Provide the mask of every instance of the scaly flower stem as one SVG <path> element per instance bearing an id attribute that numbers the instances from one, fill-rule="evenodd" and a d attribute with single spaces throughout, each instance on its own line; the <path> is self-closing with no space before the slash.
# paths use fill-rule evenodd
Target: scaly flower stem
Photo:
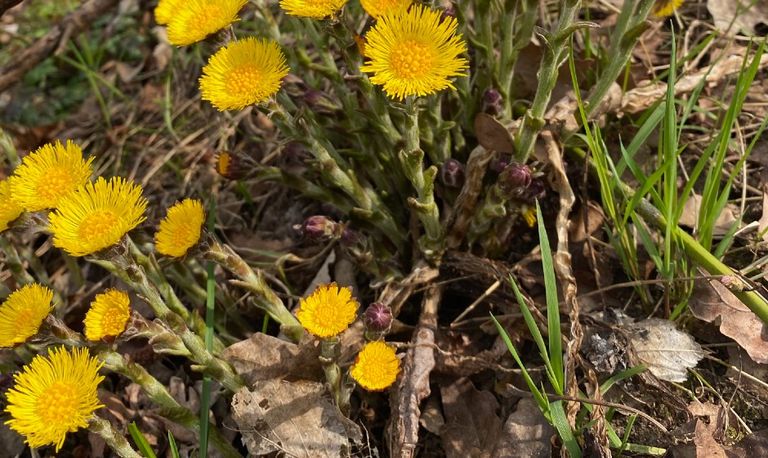
<path id="1" fill-rule="evenodd" d="M 124 435 L 115 430 L 112 424 L 107 420 L 97 416 L 93 416 L 89 422 L 89 431 L 100 436 L 116 454 L 123 458 L 142 458 L 142 456 L 131 447 Z"/>
<path id="2" fill-rule="evenodd" d="M 240 280 L 232 282 L 252 292 L 255 304 L 282 325 L 282 331 L 295 342 L 299 342 L 304 332 L 302 327 L 296 318 L 286 307 L 282 301 L 267 284 L 262 275 L 249 266 L 236 252 L 226 245 L 213 241 L 205 255 L 206 259 L 212 260 L 234 275 Z"/>
<path id="3" fill-rule="evenodd" d="M 512 96 L 512 83 L 514 76 L 514 67 L 520 52 L 530 43 L 538 16 L 539 6 L 539 0 L 510 1 L 506 0 L 505 5 L 505 13 L 501 23 L 504 28 L 499 56 L 500 61 L 498 70 L 499 90 L 503 98 L 505 118 L 511 118 L 512 114 L 511 106 Z"/>
<path id="4" fill-rule="evenodd" d="M 434 261 L 438 260 L 443 251 L 444 233 L 439 218 L 439 211 L 434 199 L 434 182 L 437 172 L 437 167 L 433 165 L 424 171 L 424 153 L 420 147 L 418 120 L 418 110 L 413 100 L 409 99 L 407 105 L 407 111 L 405 121 L 405 147 L 399 154 L 400 162 L 404 173 L 413 186 L 417 193 L 418 198 L 408 197 L 408 203 L 416 213 L 425 230 L 424 236 L 419 239 L 420 248 L 426 257 Z"/>
<path id="5" fill-rule="evenodd" d="M 4 255 L 5 262 L 18 283 L 23 284 L 35 283 L 35 279 L 26 270 L 15 246 L 8 240 L 4 236 L 0 235 L 0 250 Z"/>
<path id="6" fill-rule="evenodd" d="M 340 369 L 337 363 L 339 356 L 339 344 L 338 339 L 334 338 L 322 339 L 321 344 L 320 361 L 322 365 L 329 388 L 339 409 L 346 415 L 349 409 L 349 397 L 344 397 L 345 390 L 343 388 L 343 377 Z"/>
<path id="7" fill-rule="evenodd" d="M 580 0 L 562 0 L 559 8 L 560 14 L 556 28 L 553 32 L 541 37 L 544 43 L 543 55 L 538 75 L 538 87 L 532 104 L 523 118 L 519 133 L 516 139 L 516 160 L 524 165 L 532 151 L 537 137 L 545 122 L 543 118 L 557 80 L 560 65 L 567 56 L 570 36 L 577 29 L 584 25 L 576 22 L 577 15 L 580 5 Z"/>
<path id="8" fill-rule="evenodd" d="M 99 359 L 105 362 L 104 367 L 111 371 L 123 375 L 141 387 L 151 401 L 161 407 L 161 415 L 165 418 L 181 425 L 191 430 L 196 434 L 200 434 L 200 423 L 198 417 L 190 410 L 178 403 L 168 391 L 165 386 L 138 364 L 129 362 L 121 355 L 112 351 L 103 351 L 98 354 Z M 233 458 L 241 456 L 213 425 L 209 427 L 209 440 L 224 457 Z"/>

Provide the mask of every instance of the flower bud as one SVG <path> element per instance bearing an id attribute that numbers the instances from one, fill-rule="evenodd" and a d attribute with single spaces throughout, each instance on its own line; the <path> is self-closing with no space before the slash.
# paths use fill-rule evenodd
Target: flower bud
<path id="1" fill-rule="evenodd" d="M 352 229 L 345 225 L 341 233 L 341 237 L 340 238 L 342 245 L 349 247 L 354 245 L 361 240 L 361 235 L 356 231 Z"/>
<path id="2" fill-rule="evenodd" d="M 237 154 L 225 151 L 220 151 L 216 157 L 216 170 L 218 174 L 227 179 L 232 180 L 237 180 L 243 178 L 246 174 L 246 168 L 241 157 Z"/>
<path id="3" fill-rule="evenodd" d="M 457 188 L 462 186 L 464 181 L 464 165 L 460 162 L 454 159 L 447 159 L 442 165 L 440 171 L 442 181 L 445 186 L 453 188 Z"/>
<path id="4" fill-rule="evenodd" d="M 493 88 L 489 88 L 484 91 L 483 97 L 483 106 L 482 111 L 492 116 L 499 115 L 503 110 L 502 102 L 503 102 L 501 94 L 499 91 Z"/>
<path id="5" fill-rule="evenodd" d="M 532 180 L 532 176 L 530 168 L 527 165 L 514 162 L 509 163 L 501 173 L 498 180 L 499 185 L 504 193 L 512 197 L 522 195 L 531 184 Z"/>
<path id="6" fill-rule="evenodd" d="M 338 224 L 329 218 L 323 215 L 315 215 L 307 218 L 302 225 L 297 227 L 304 237 L 311 240 L 320 240 L 330 238 L 336 235 Z"/>
<path id="7" fill-rule="evenodd" d="M 363 319 L 366 329 L 372 332 L 383 333 L 388 331 L 392 323 L 393 319 L 391 308 L 389 306 L 379 303 L 371 303 L 364 312 Z"/>

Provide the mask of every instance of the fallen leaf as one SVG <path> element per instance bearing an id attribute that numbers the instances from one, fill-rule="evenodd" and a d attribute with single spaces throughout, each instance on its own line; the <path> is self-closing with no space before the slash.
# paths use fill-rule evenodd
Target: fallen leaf
<path id="1" fill-rule="evenodd" d="M 692 194 L 685 204 L 679 220 L 679 224 L 691 228 L 697 226 L 703 197 L 697 194 Z M 726 234 L 733 224 L 737 222 L 737 216 L 736 218 L 737 208 L 733 205 L 727 205 L 716 219 L 713 234 L 716 236 L 722 236 Z"/>
<path id="2" fill-rule="evenodd" d="M 445 425 L 439 431 L 447 458 L 470 458 L 491 457 L 502 430 L 502 422 L 496 413 L 499 405 L 494 395 L 487 391 L 479 391 L 468 378 L 460 378 L 450 385 L 441 387 L 441 394 L 445 416 Z"/>
<path id="3" fill-rule="evenodd" d="M 695 282 L 693 295 L 689 302 L 689 308 L 696 318 L 709 322 L 717 322 L 721 333 L 737 342 L 749 355 L 754 361 L 763 364 L 768 363 L 768 330 L 763 322 L 750 310 L 723 284 L 717 280 L 704 280 Z"/>
<path id="4" fill-rule="evenodd" d="M 699 344 L 688 334 L 677 329 L 672 321 L 652 318 L 627 326 L 631 332 L 630 344 L 635 354 L 642 364 L 646 366 L 653 375 L 662 380 L 673 382 L 684 382 L 687 378 L 687 369 L 695 367 L 705 354 Z"/>
<path id="5" fill-rule="evenodd" d="M 493 456 L 499 458 L 515 456 L 533 458 L 547 458 L 551 456 L 551 438 L 556 432 L 543 416 L 534 400 L 530 398 L 521 398 L 515 411 L 510 414 L 504 424 L 500 441 L 496 445 Z"/>
<path id="6" fill-rule="evenodd" d="M 514 153 L 514 144 L 510 133 L 501 123 L 491 116 L 485 113 L 479 113 L 476 117 L 474 123 L 475 133 L 480 144 L 486 149 L 504 153 Z"/>
<path id="7" fill-rule="evenodd" d="M 758 25 L 763 27 L 768 26 L 768 5 L 765 1 L 743 0 L 707 0 L 707 8 L 712 16 L 716 28 L 723 32 L 734 34 L 741 32 L 748 35 L 763 35 L 757 30 Z"/>
<path id="8" fill-rule="evenodd" d="M 233 418 L 242 434 L 244 444 L 247 448 L 250 455 L 255 456 L 278 452 L 287 456 L 311 458 L 349 456 L 351 442 L 357 444 L 362 441 L 362 433 L 357 425 L 342 415 L 338 408 L 331 402 L 324 384 L 316 382 L 304 381 L 289 382 L 277 379 L 255 381 L 252 391 L 245 387 L 236 393 L 232 400 Z"/>
<path id="9" fill-rule="evenodd" d="M 258 381 L 278 378 L 289 379 L 322 380 L 323 374 L 319 361 L 319 347 L 313 344 L 312 339 L 305 339 L 300 346 L 262 333 L 255 333 L 248 339 L 232 345 L 224 350 L 222 356 L 233 365 L 237 373 L 241 375 L 247 384 L 251 385 Z"/>
<path id="10" fill-rule="evenodd" d="M 707 423 L 699 419 L 696 423 L 694 435 L 694 443 L 696 450 L 696 454 L 697 458 L 729 458 L 722 444 L 715 440 L 715 434 L 717 434 L 717 425 L 713 422 Z"/>

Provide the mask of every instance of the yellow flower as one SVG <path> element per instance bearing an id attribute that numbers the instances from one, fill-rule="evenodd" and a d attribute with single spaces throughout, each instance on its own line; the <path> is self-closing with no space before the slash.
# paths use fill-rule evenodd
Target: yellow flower
<path id="1" fill-rule="evenodd" d="M 16 203 L 16 201 L 11 198 L 11 192 L 9 180 L 2 180 L 0 183 L 0 233 L 8 229 L 10 223 L 19 217 L 23 212 L 23 208 Z"/>
<path id="2" fill-rule="evenodd" d="M 181 46 L 193 44 L 226 27 L 238 19 L 238 13 L 247 2 L 247 0 L 188 0 L 179 2 L 168 23 L 167 32 L 169 42 L 174 45 Z"/>
<path id="3" fill-rule="evenodd" d="M 652 16 L 659 18 L 670 16 L 684 3 L 684 0 L 657 0 L 654 5 L 652 11 Z"/>
<path id="4" fill-rule="evenodd" d="M 350 370 L 350 375 L 360 386 L 369 391 L 380 391 L 385 389 L 394 383 L 400 370 L 400 362 L 396 355 L 394 348 L 382 341 L 375 341 L 366 344 L 357 356 L 355 362 Z"/>
<path id="5" fill-rule="evenodd" d="M 161 25 L 165 25 L 169 23 L 183 4 L 184 4 L 184 0 L 159 0 L 158 4 L 154 11 L 156 22 Z"/>
<path id="6" fill-rule="evenodd" d="M 217 51 L 209 60 L 199 81 L 202 98 L 209 101 L 220 111 L 243 108 L 249 105 L 265 101 L 279 90 L 283 79 L 288 73 L 285 57 L 276 42 L 251 37 L 233 42 Z"/>
<path id="7" fill-rule="evenodd" d="M 347 0 L 280 0 L 280 7 L 290 15 L 294 16 L 321 19 L 334 14 L 344 6 Z"/>
<path id="8" fill-rule="evenodd" d="M 77 348 L 70 351 L 62 347 L 50 351 L 48 356 L 37 355 L 20 373 L 14 374 L 14 387 L 8 390 L 6 395 L 8 404 L 5 410 L 12 416 L 6 423 L 10 428 L 24 436 L 28 445 L 34 448 L 55 444 L 57 453 L 62 446 L 68 432 L 74 432 L 81 428 L 86 428 L 96 409 L 102 407 L 97 396 L 97 386 L 105 378 L 97 373 L 102 365 L 96 358 L 90 356 L 86 348 Z"/>
<path id="9" fill-rule="evenodd" d="M 390 96 L 401 100 L 408 96 L 415 95 L 421 96 L 434 93 L 441 90 L 454 87 L 448 77 L 464 75 L 467 68 L 467 60 L 459 56 L 466 51 L 466 44 L 461 35 L 457 33 L 457 21 L 453 18 L 441 18 L 441 13 L 424 6 L 415 6 L 404 12 L 382 16 L 367 34 L 365 52 L 368 62 L 360 69 L 364 72 L 372 73 L 371 82 L 383 86 L 384 91 Z"/>
<path id="10" fill-rule="evenodd" d="M 298 320 L 305 329 L 314 335 L 323 338 L 334 337 L 342 332 L 355 320 L 358 303 L 352 296 L 351 290 L 346 287 L 339 287 L 334 283 L 320 285 L 312 294 L 301 300 L 299 309 L 296 314 Z"/>
<path id="11" fill-rule="evenodd" d="M 143 221 L 147 202 L 143 196 L 141 187 L 120 177 L 114 177 L 107 181 L 102 176 L 94 183 L 88 183 L 62 200 L 57 210 L 49 215 L 50 224 L 49 229 L 53 235 L 53 244 L 73 256 L 82 256 L 94 253 L 118 243 L 125 234 Z"/>
<path id="12" fill-rule="evenodd" d="M 84 320 L 85 330 L 85 335 L 88 340 L 97 341 L 107 338 L 117 337 L 125 330 L 126 324 L 130 316 L 130 300 L 128 294 L 122 291 L 115 289 L 110 289 L 94 298 Z"/>
<path id="13" fill-rule="evenodd" d="M 521 209 L 521 213 L 525 221 L 529 228 L 533 228 L 536 223 L 536 208 L 527 205 L 523 205 Z"/>
<path id="14" fill-rule="evenodd" d="M 37 334 L 41 325 L 52 309 L 53 292 L 48 288 L 39 284 L 33 283 L 24 286 L 10 294 L 0 308 L 0 347 L 9 347 L 26 342 L 29 338 Z"/>
<path id="15" fill-rule="evenodd" d="M 174 257 L 184 256 L 188 250 L 199 242 L 205 217 L 203 205 L 198 199 L 186 199 L 169 208 L 165 219 L 160 222 L 159 229 L 155 235 L 156 245 L 156 250 L 163 255 Z"/>
<path id="16" fill-rule="evenodd" d="M 81 148 L 69 139 L 64 147 L 59 141 L 47 144 L 26 156 L 10 178 L 11 194 L 16 202 L 25 209 L 29 211 L 36 211 L 57 207 L 60 200 L 90 180 L 92 172 L 91 162 L 93 158 L 84 160 Z"/>
<path id="17" fill-rule="evenodd" d="M 412 0 L 360 0 L 360 2 L 365 11 L 371 16 L 375 18 L 385 15 L 401 13 L 407 10 L 412 3 Z"/>

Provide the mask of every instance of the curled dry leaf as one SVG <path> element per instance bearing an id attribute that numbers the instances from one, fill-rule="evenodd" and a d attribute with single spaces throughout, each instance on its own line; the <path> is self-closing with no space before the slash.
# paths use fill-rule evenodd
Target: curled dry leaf
<path id="1" fill-rule="evenodd" d="M 328 397 L 327 389 L 322 383 L 305 381 L 290 382 L 277 379 L 255 381 L 252 391 L 244 387 L 232 399 L 233 418 L 243 436 L 243 442 L 252 457 L 277 452 L 287 456 L 312 458 L 349 456 L 350 443 L 360 443 L 363 435 L 357 425 L 345 417 Z"/>
<path id="2" fill-rule="evenodd" d="M 715 27 L 721 31 L 733 34 L 742 33 L 749 35 L 760 35 L 757 30 L 758 26 L 768 26 L 768 2 L 763 1 L 743 0 L 707 0 L 707 7 L 714 20 Z"/>
<path id="3" fill-rule="evenodd" d="M 702 201 L 702 196 L 697 194 L 692 194 L 685 204 L 679 220 L 680 225 L 688 227 L 697 227 Z M 727 204 L 716 219 L 713 231 L 713 236 L 724 236 L 729 230 L 738 220 L 736 216 L 738 209 L 735 205 Z"/>
<path id="4" fill-rule="evenodd" d="M 684 382 L 687 378 L 687 369 L 695 367 L 705 354 L 700 345 L 688 334 L 677 329 L 672 321 L 652 318 L 629 325 L 627 329 L 631 330 L 630 344 L 634 353 L 642 364 L 646 366 L 653 375 L 662 380 L 673 382 Z"/>
<path id="5" fill-rule="evenodd" d="M 755 362 L 763 364 L 768 363 L 768 330 L 763 322 L 732 293 L 721 281 L 713 280 L 704 280 L 696 282 L 689 306 L 694 316 L 707 322 L 718 322 L 721 333 L 731 338 L 741 346 Z"/>
<path id="6" fill-rule="evenodd" d="M 447 458 L 472 458 L 491 457 L 496 444 L 502 433 L 502 422 L 496 413 L 499 405 L 494 395 L 487 391 L 479 391 L 468 378 L 460 378 L 450 385 L 441 387 L 441 393 L 446 422 L 441 429 L 440 434 Z"/>

